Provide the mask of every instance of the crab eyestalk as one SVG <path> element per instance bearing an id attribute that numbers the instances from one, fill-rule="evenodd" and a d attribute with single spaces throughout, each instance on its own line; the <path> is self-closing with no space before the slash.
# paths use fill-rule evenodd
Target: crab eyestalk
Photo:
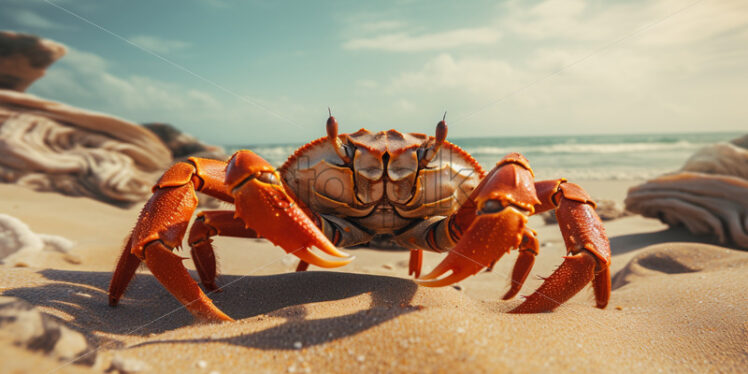
<path id="1" fill-rule="evenodd" d="M 424 168 L 427 164 L 433 160 L 446 138 L 448 129 L 445 121 L 446 115 L 446 111 L 443 118 L 438 124 L 437 123 L 435 136 L 433 144 L 427 146 L 422 157 L 420 161 L 420 168 Z"/>
<path id="2" fill-rule="evenodd" d="M 341 159 L 344 163 L 349 164 L 351 161 L 351 159 L 346 152 L 345 148 L 342 143 L 342 142 L 338 136 L 338 124 L 336 119 L 332 116 L 329 107 L 328 111 L 330 115 L 327 121 L 326 125 L 326 129 L 329 141 L 330 141 L 336 153 Z"/>

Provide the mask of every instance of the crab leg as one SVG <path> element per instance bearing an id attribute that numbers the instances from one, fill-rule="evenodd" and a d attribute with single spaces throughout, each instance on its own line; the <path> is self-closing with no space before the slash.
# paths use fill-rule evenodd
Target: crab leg
<path id="1" fill-rule="evenodd" d="M 610 293 L 610 246 L 601 221 L 594 210 L 595 204 L 580 186 L 562 180 L 554 181 L 539 182 L 537 188 L 542 208 L 552 204 L 557 205 L 556 216 L 570 256 L 566 256 L 564 261 L 556 271 L 548 277 L 542 285 L 519 306 L 510 312 L 514 313 L 531 313 L 552 310 L 572 297 L 592 281 L 597 307 L 602 309 L 607 305 Z M 549 184 L 556 187 L 548 188 Z"/>
<path id="2" fill-rule="evenodd" d="M 234 217 L 234 211 L 207 211 L 199 213 L 190 230 L 188 241 L 191 248 L 191 254 L 202 283 L 207 290 L 212 291 L 221 291 L 215 284 L 216 272 L 216 260 L 211 237 L 216 235 L 233 237 L 258 238 L 259 236 L 254 230 L 246 228 L 243 221 Z"/>
<path id="3" fill-rule="evenodd" d="M 197 204 L 195 189 L 232 203 L 234 199 L 227 193 L 222 180 L 226 163 L 212 160 L 190 158 L 188 162 L 180 162 L 171 167 L 161 178 L 154 188 L 154 194 L 144 207 L 129 240 L 110 285 L 109 296 L 110 305 L 116 305 L 133 276 L 137 268 L 135 259 L 144 260 L 155 277 L 196 317 L 211 320 L 231 320 L 225 314 L 215 307 L 190 276 L 182 262 L 182 258 L 170 252 L 174 248 L 180 246 L 188 224 Z"/>
<path id="4" fill-rule="evenodd" d="M 539 251 L 539 243 L 535 232 L 529 228 L 525 228 L 519 248 L 519 254 L 512 271 L 510 290 L 502 297 L 503 300 L 507 300 L 513 298 L 519 292 L 528 276 L 534 264 L 535 258 Z"/>
<path id="5" fill-rule="evenodd" d="M 194 191 L 198 190 L 228 202 L 233 202 L 233 198 L 227 191 L 223 183 L 225 162 L 195 158 L 191 158 L 186 162 L 181 162 L 174 165 L 163 175 L 153 189 L 154 193 L 141 212 L 137 223 L 125 245 L 109 286 L 109 304 L 115 307 L 134 276 L 140 263 L 145 257 L 145 248 L 155 242 L 160 242 L 171 250 L 180 245 L 189 221 L 197 204 L 197 198 Z"/>
<path id="6" fill-rule="evenodd" d="M 408 276 L 413 274 L 417 279 L 420 275 L 422 266 L 423 258 L 423 249 L 410 249 L 409 271 Z"/>

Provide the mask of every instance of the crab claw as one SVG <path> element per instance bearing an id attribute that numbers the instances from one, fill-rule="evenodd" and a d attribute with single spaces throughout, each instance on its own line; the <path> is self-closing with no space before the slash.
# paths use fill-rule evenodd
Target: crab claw
<path id="1" fill-rule="evenodd" d="M 295 201 L 288 195 L 280 181 L 280 177 L 269 163 L 251 151 L 241 151 L 236 153 L 229 162 L 226 173 L 226 183 L 229 187 L 234 198 L 236 207 L 236 216 L 244 221 L 247 227 L 254 230 L 263 237 L 307 263 L 326 268 L 340 267 L 350 263 L 354 258 L 336 248 Z M 318 256 L 309 249 L 314 246 L 329 255 L 346 259 L 341 261 L 328 260 Z"/>
<path id="2" fill-rule="evenodd" d="M 482 269 L 489 266 L 497 261 L 511 249 L 519 246 L 527 219 L 525 215 L 512 206 L 508 206 L 494 213 L 485 213 L 478 215 L 460 240 L 443 261 L 431 272 L 416 280 L 418 284 L 431 287 L 438 287 L 450 285 L 477 273 Z M 443 278 L 437 279 L 451 269 L 452 273 Z"/>
<path id="3" fill-rule="evenodd" d="M 564 183 L 559 188 L 561 194 L 556 212 L 560 228 L 570 255 L 565 257 L 564 261 L 544 282 L 534 293 L 527 297 L 523 303 L 509 313 L 534 313 L 551 311 L 571 298 L 591 282 L 598 308 L 605 308 L 609 300 L 611 288 L 610 269 L 610 244 L 601 221 L 594 210 L 594 204 L 579 186 L 569 183 Z"/>

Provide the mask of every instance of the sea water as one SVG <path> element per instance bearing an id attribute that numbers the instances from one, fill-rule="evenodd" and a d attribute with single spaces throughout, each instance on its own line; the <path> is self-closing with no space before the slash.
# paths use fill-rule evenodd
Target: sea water
<path id="1" fill-rule="evenodd" d="M 683 134 L 584 135 L 576 136 L 504 137 L 466 138 L 452 138 L 448 139 L 470 153 L 487 171 L 508 152 L 519 152 L 529 159 L 538 180 L 563 177 L 576 180 L 604 180 L 613 179 L 620 180 L 643 179 L 651 178 L 664 173 L 678 170 L 695 151 L 702 147 L 717 142 L 728 141 L 741 135 L 740 133 L 689 133 Z M 279 166 L 302 144 L 277 144 L 270 145 L 226 146 L 227 150 L 231 152 L 241 148 L 253 150 L 274 165 Z"/>

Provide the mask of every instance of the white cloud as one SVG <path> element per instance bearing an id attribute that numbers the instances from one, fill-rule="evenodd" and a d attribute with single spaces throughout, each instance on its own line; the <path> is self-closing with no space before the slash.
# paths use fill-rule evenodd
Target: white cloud
<path id="1" fill-rule="evenodd" d="M 499 60 L 475 58 L 463 58 L 456 60 L 451 54 L 442 54 L 427 62 L 420 71 L 406 72 L 395 78 L 390 86 L 393 91 L 408 89 L 417 89 L 427 91 L 440 91 L 457 89 L 461 91 L 480 94 L 495 93 L 497 87 L 506 87 L 508 81 L 517 81 L 517 72 L 506 62 Z"/>
<path id="2" fill-rule="evenodd" d="M 41 29 L 57 29 L 63 26 L 46 18 L 41 16 L 33 11 L 23 9 L 21 10 L 16 10 L 12 11 L 11 16 L 14 22 L 22 26 Z"/>
<path id="3" fill-rule="evenodd" d="M 165 122 L 170 123 L 209 142 L 251 143 L 262 132 L 264 141 L 283 142 L 289 132 L 266 134 L 268 126 L 293 129 L 296 136 L 309 137 L 316 135 L 323 129 L 323 123 L 317 128 L 292 124 L 252 104 L 254 102 L 275 113 L 282 113 L 283 118 L 303 118 L 300 113 L 309 113 L 309 108 L 282 98 L 263 99 L 234 97 L 222 92 L 213 95 L 209 91 L 139 75 L 118 75 L 114 73 L 116 66 L 98 55 L 69 47 L 68 54 L 53 65 L 42 78 L 31 86 L 30 92 L 45 98 L 56 100 L 78 107 L 109 113 L 138 123 L 149 122 Z"/>
<path id="4" fill-rule="evenodd" d="M 389 33 L 366 38 L 356 38 L 346 41 L 343 45 L 344 49 L 355 50 L 361 50 L 363 49 L 401 52 L 435 50 L 440 50 L 471 45 L 486 45 L 495 43 L 500 39 L 501 34 L 498 30 L 487 27 L 481 28 L 466 28 L 428 34 L 414 35 L 405 32 Z"/>
<path id="5" fill-rule="evenodd" d="M 730 33 L 743 31 L 748 28 L 748 7 L 743 0 L 705 1 L 696 3 L 688 8 L 689 3 L 684 4 L 677 1 L 668 0 L 657 3 L 653 8 L 653 12 L 662 16 L 662 24 L 655 25 L 650 32 L 642 33 L 641 43 L 653 45 L 681 45 L 709 40 Z"/>
<path id="6" fill-rule="evenodd" d="M 502 45 L 509 47 L 453 50 L 428 57 L 419 67 L 390 74 L 390 78 L 379 78 L 380 85 L 369 87 L 372 95 L 376 92 L 389 99 L 392 110 L 404 113 L 401 98 L 417 109 L 447 107 L 454 122 L 469 115 L 470 120 L 457 127 L 462 135 L 497 134 L 496 122 L 513 125 L 503 131 L 514 134 L 551 132 L 556 133 L 725 130 L 743 127 L 748 109 L 738 98 L 748 97 L 748 48 L 748 8 L 742 0 L 687 2 L 672 0 L 613 4 L 579 0 L 563 1 L 547 0 L 534 5 L 516 1 L 500 5 L 496 17 L 473 29 L 503 31 Z M 404 33 L 389 33 L 360 41 L 355 47 L 378 48 L 382 50 L 416 50 L 417 38 Z M 419 43 L 435 50 L 448 47 L 426 37 L 429 42 Z"/>
<path id="7" fill-rule="evenodd" d="M 63 101 L 69 104 L 89 109 L 110 113 L 139 122 L 161 121 L 178 123 L 189 118 L 205 119 L 206 114 L 223 109 L 219 102 L 207 93 L 147 77 L 136 75 L 121 78 L 111 72 L 111 65 L 103 58 L 95 54 L 70 48 L 68 54 L 47 71 L 44 77 L 32 85 L 31 92 L 44 97 Z"/>
<path id="8" fill-rule="evenodd" d="M 131 42 L 139 46 L 157 53 L 164 54 L 168 54 L 172 52 L 180 51 L 190 47 L 190 43 L 178 40 L 171 40 L 149 35 L 136 35 L 129 39 Z"/>

